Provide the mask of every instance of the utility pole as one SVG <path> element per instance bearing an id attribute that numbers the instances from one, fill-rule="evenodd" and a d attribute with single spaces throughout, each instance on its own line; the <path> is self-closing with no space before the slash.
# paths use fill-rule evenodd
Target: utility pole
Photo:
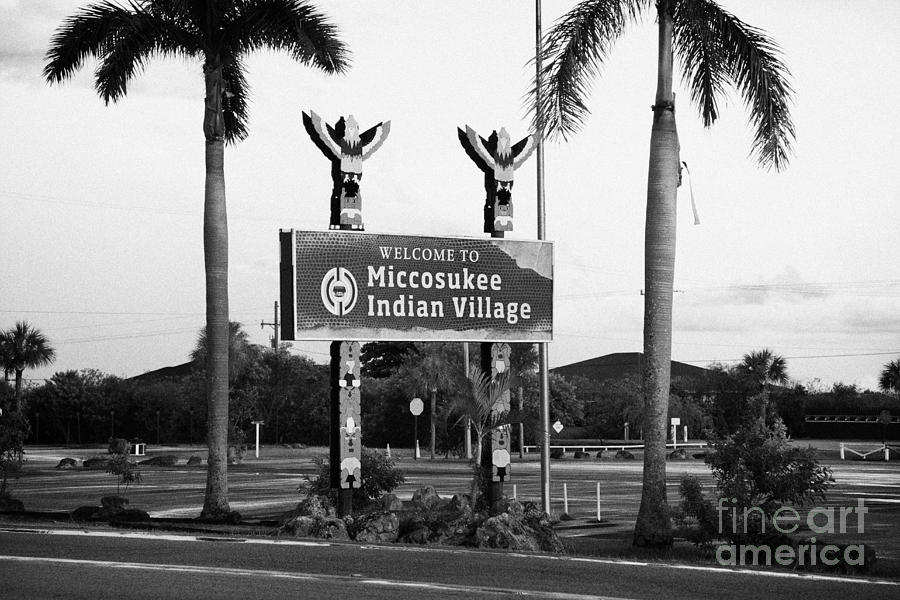
<path id="1" fill-rule="evenodd" d="M 279 304 L 276 300 L 274 304 L 274 322 L 270 323 L 266 323 L 265 321 L 261 321 L 261 327 L 270 326 L 274 328 L 274 337 L 271 338 L 272 348 L 276 350 L 278 349 L 280 342 L 280 337 Z"/>
<path id="2" fill-rule="evenodd" d="M 546 221 L 544 179 L 544 132 L 541 110 L 542 99 L 541 78 L 543 66 L 542 59 L 542 43 L 541 0 L 535 0 L 535 23 L 536 51 L 535 60 L 536 76 L 535 80 L 536 100 L 536 133 L 537 203 L 537 232 L 539 241 L 546 239 Z M 541 449 L 541 502 L 544 512 L 550 514 L 550 467 L 549 444 L 549 393 L 548 344 L 543 342 L 538 344 L 539 356 L 540 391 L 540 420 L 538 438 Z"/>

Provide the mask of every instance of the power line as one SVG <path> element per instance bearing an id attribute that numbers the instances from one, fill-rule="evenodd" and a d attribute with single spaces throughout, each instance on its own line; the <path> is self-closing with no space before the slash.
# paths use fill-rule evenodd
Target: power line
<path id="1" fill-rule="evenodd" d="M 900 355 L 900 350 L 888 352 L 856 353 L 821 355 L 789 356 L 782 357 L 789 360 L 811 359 L 830 358 L 860 357 L 865 356 L 883 356 Z M 690 363 L 734 362 L 738 362 L 743 360 L 743 358 L 731 358 L 727 359 L 715 359 L 693 360 L 679 360 L 679 362 Z"/>

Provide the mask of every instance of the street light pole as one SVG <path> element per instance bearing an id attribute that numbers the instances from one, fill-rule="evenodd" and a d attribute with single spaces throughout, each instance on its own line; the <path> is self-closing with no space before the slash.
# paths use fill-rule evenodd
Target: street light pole
<path id="1" fill-rule="evenodd" d="M 535 64 L 536 69 L 535 86 L 535 105 L 537 185 L 537 233 L 539 241 L 546 239 L 546 219 L 544 187 L 544 131 L 541 110 L 542 99 L 541 78 L 543 65 L 541 51 L 542 43 L 541 0 L 535 0 L 535 41 L 536 45 Z M 540 422 L 538 436 L 541 452 L 541 501 L 544 512 L 550 513 L 550 476 L 549 431 L 550 427 L 549 410 L 549 389 L 548 346 L 546 342 L 538 343 L 540 383 Z"/>

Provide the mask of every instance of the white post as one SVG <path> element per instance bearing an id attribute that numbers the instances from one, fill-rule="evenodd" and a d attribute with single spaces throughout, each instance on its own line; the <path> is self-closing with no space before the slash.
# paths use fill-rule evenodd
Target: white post
<path id="1" fill-rule="evenodd" d="M 596 483 L 596 513 L 598 524 L 601 520 L 600 494 L 600 483 L 598 480 Z"/>
<path id="2" fill-rule="evenodd" d="M 255 426 L 255 457 L 258 458 L 259 456 L 260 434 L 260 425 L 265 423 L 262 421 L 251 421 Z"/>
<path id="3" fill-rule="evenodd" d="M 625 421 L 624 428 L 624 437 L 625 441 L 629 441 L 629 423 Z"/>
<path id="4" fill-rule="evenodd" d="M 885 461 L 889 461 L 890 459 L 890 453 L 889 448 L 886 444 L 884 447 L 884 453 Z"/>
<path id="5" fill-rule="evenodd" d="M 417 459 L 421 458 L 420 449 L 418 440 L 416 440 L 415 449 L 415 458 Z"/>
<path id="6" fill-rule="evenodd" d="M 683 427 L 683 440 L 686 444 L 688 441 L 688 428 L 685 424 Z"/>
<path id="7" fill-rule="evenodd" d="M 845 460 L 845 445 L 842 441 L 840 444 L 840 456 L 841 460 Z"/>
<path id="8" fill-rule="evenodd" d="M 387 458 L 391 458 L 391 451 L 389 443 L 386 446 L 386 456 Z"/>
<path id="9" fill-rule="evenodd" d="M 672 434 L 673 446 L 673 450 L 677 450 L 677 425 L 672 425 Z"/>
<path id="10" fill-rule="evenodd" d="M 567 485 L 564 481 L 563 485 L 564 507 L 564 514 L 568 514 L 569 513 L 568 504 Z"/>
<path id="11" fill-rule="evenodd" d="M 517 485 L 515 484 L 513 484 L 513 499 L 516 500 L 517 498 Z"/>

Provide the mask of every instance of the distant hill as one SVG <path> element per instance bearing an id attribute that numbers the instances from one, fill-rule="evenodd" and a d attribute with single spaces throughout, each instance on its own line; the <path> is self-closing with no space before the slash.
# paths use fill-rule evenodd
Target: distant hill
<path id="1" fill-rule="evenodd" d="M 636 352 L 629 353 L 614 353 L 551 369 L 551 372 L 569 377 L 574 376 L 579 376 L 598 381 L 621 379 L 627 377 L 638 379 L 640 375 L 643 357 L 642 353 Z M 676 361 L 671 361 L 671 377 L 695 378 L 704 376 L 708 371 L 704 368 Z"/>

